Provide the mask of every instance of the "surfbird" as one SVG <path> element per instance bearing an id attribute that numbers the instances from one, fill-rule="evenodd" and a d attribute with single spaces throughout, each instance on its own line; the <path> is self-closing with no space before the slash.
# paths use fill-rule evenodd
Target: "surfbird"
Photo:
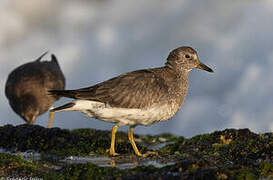
<path id="1" fill-rule="evenodd" d="M 58 63 L 56 56 L 53 53 L 51 56 L 51 61 L 40 61 L 47 53 L 47 51 L 36 60 L 22 65 L 13 70 L 9 75 L 7 80 L 5 89 L 5 93 L 13 110 L 29 124 L 34 124 L 37 117 L 52 108 L 52 104 L 60 97 L 56 96 L 48 95 L 48 90 L 53 89 L 60 90 L 64 90 L 65 84 L 65 78 Z M 48 129 L 51 125 L 54 117 L 54 112 L 50 112 L 48 125 Z"/>
<path id="2" fill-rule="evenodd" d="M 171 51 L 164 66 L 157 68 L 139 70 L 122 74 L 118 76 L 90 87 L 73 90 L 53 90 L 49 92 L 54 95 L 63 97 L 74 98 L 75 100 L 64 105 L 51 110 L 52 112 L 59 111 L 79 111 L 89 117 L 95 118 L 103 121 L 115 123 L 112 129 L 111 144 L 109 152 L 113 156 L 118 155 L 115 151 L 115 135 L 119 126 L 129 125 L 128 138 L 137 156 L 145 157 L 153 152 L 140 153 L 134 141 L 133 132 L 134 128 L 138 125 L 142 125 L 147 126 L 159 122 L 168 120 L 175 115 L 182 105 L 188 89 L 188 74 L 192 69 L 197 68 L 205 70 L 209 72 L 213 72 L 212 69 L 200 62 L 196 51 L 190 47 L 180 47 Z"/>

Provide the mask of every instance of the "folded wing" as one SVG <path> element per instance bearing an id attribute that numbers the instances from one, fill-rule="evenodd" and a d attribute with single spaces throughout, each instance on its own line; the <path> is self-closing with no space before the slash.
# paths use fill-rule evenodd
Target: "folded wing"
<path id="1" fill-rule="evenodd" d="M 148 107 L 152 104 L 158 101 L 162 101 L 162 97 L 167 99 L 168 93 L 168 86 L 164 82 L 162 78 L 157 76 L 152 69 L 148 70 L 140 70 L 127 73 L 121 75 L 98 84 L 90 87 L 73 90 L 66 90 L 62 91 L 54 90 L 50 91 L 51 94 L 77 99 L 81 99 L 102 102 L 112 107 L 127 108 L 143 108 Z"/>

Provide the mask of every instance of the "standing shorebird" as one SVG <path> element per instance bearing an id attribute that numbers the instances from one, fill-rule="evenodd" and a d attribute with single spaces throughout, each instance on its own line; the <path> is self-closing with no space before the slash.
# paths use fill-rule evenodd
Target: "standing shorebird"
<path id="1" fill-rule="evenodd" d="M 165 66 L 157 68 L 140 70 L 126 73 L 90 87 L 73 90 L 63 90 L 65 91 L 53 90 L 49 92 L 52 94 L 58 96 L 73 98 L 76 99 L 69 103 L 51 110 L 52 112 L 57 111 L 79 111 L 90 117 L 109 122 L 115 123 L 112 129 L 112 133 L 110 151 L 110 155 L 118 155 L 115 151 L 115 137 L 118 127 L 126 125 L 130 126 L 128 133 L 129 140 L 136 154 L 136 155 L 144 157 L 154 152 L 148 152 L 144 154 L 140 153 L 134 141 L 133 132 L 136 125 L 143 125 L 147 126 L 158 122 L 165 121 L 173 117 L 183 104 L 188 88 L 188 74 L 192 69 L 197 68 L 212 72 L 214 71 L 199 61 L 197 53 L 192 47 L 179 47 L 171 52 L 168 57 Z"/>
<path id="2" fill-rule="evenodd" d="M 33 124 L 38 116 L 44 113 L 52 107 L 52 104 L 60 97 L 48 95 L 48 90 L 53 89 L 60 90 L 64 90 L 65 84 L 65 78 L 61 70 L 55 55 L 51 54 L 51 61 L 40 61 L 47 52 L 40 56 L 37 60 L 22 65 L 18 67 L 10 73 L 7 80 L 5 89 L 5 93 L 10 105 L 15 112 L 20 116 L 29 124 Z M 49 118 L 48 129 L 51 125 L 54 117 L 54 112 L 50 112 Z"/>

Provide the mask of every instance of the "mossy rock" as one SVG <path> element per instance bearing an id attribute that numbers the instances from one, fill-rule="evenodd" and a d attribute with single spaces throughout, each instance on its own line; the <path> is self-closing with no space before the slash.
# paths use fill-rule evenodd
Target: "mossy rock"
<path id="1" fill-rule="evenodd" d="M 21 125 L 17 126 L 7 125 L 0 127 L 0 147 L 13 151 L 24 151 L 32 149 L 41 153 L 42 158 L 39 162 L 26 161 L 22 156 L 0 153 L 0 176 L 10 176 L 41 177 L 45 179 L 153 179 L 246 179 L 273 178 L 273 133 L 256 134 L 247 129 L 228 129 L 221 131 L 216 131 L 210 134 L 198 135 L 188 139 L 181 137 L 177 137 L 170 134 L 163 134 L 154 136 L 148 135 L 135 135 L 138 143 L 137 144 L 141 152 L 147 151 L 147 146 L 159 144 L 163 142 L 168 144 L 166 146 L 158 150 L 159 156 L 154 156 L 146 158 L 141 158 L 135 157 L 126 133 L 122 132 L 117 132 L 116 151 L 121 154 L 117 159 L 131 157 L 137 162 L 148 160 L 155 161 L 159 161 L 164 163 L 173 162 L 172 164 L 161 168 L 157 168 L 153 166 L 140 166 L 130 169 L 119 169 L 115 167 L 100 167 L 91 163 L 75 163 L 71 164 L 58 161 L 67 156 L 91 156 L 110 157 L 106 151 L 110 145 L 110 131 L 104 131 L 92 129 L 86 129 L 68 130 L 57 128 L 48 129 L 35 125 Z M 54 155 L 55 159 L 50 157 Z M 112 158 L 114 162 L 116 158 Z"/>
<path id="2" fill-rule="evenodd" d="M 5 176 L 37 176 L 39 173 L 40 175 L 47 172 L 47 168 L 43 168 L 36 162 L 25 161 L 23 156 L 0 153 L 0 177 Z"/>
<path id="3" fill-rule="evenodd" d="M 71 155 L 80 156 L 86 156 L 90 154 L 99 155 L 106 155 L 106 151 L 110 146 L 110 131 L 105 131 L 90 129 L 83 129 L 68 131 L 70 130 L 63 130 L 59 128 L 44 128 L 40 126 L 36 125 L 25 125 L 16 126 L 8 125 L 0 127 L 0 147 L 10 150 L 10 149 L 18 151 L 25 151 L 31 149 L 44 153 L 54 154 L 63 157 Z M 124 133 L 117 133 L 116 142 L 119 153 L 131 153 L 133 152 L 130 144 L 127 139 L 127 135 Z M 146 150 L 146 148 L 138 144 L 140 150 Z"/>

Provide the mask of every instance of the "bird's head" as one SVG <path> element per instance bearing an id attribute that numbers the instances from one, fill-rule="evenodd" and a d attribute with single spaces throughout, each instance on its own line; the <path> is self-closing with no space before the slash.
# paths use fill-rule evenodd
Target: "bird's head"
<path id="1" fill-rule="evenodd" d="M 197 68 L 208 71 L 209 72 L 213 72 L 213 70 L 201 62 L 198 57 L 197 53 L 193 48 L 184 46 L 175 49 L 171 51 L 167 59 L 167 61 L 166 66 L 169 67 L 181 70 L 184 70 L 189 71 L 195 68 Z"/>
<path id="2" fill-rule="evenodd" d="M 34 123 L 36 119 L 39 114 L 39 105 L 35 97 L 31 95 L 25 95 L 20 98 L 20 101 L 19 106 L 18 108 L 19 112 L 17 112 L 28 124 L 32 124 Z"/>

